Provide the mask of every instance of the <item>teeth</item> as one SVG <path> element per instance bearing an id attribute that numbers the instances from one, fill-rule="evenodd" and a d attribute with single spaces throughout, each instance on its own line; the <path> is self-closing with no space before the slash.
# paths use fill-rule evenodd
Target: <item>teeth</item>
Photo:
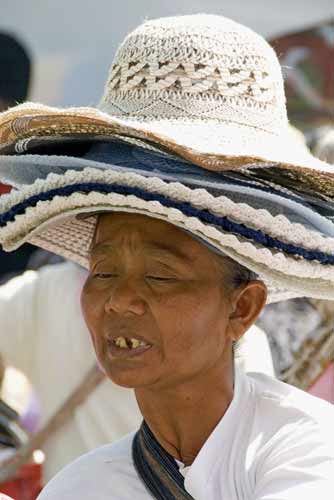
<path id="1" fill-rule="evenodd" d="M 138 339 L 132 338 L 131 337 L 132 348 L 138 348 L 140 345 L 140 341 Z"/>
<path id="2" fill-rule="evenodd" d="M 129 348 L 135 349 L 136 348 L 147 345 L 148 344 L 143 341 L 139 340 L 135 338 L 131 338 L 128 342 L 126 338 L 122 337 L 117 337 L 114 342 L 117 347 L 124 348 L 124 349 Z"/>
<path id="3" fill-rule="evenodd" d="M 126 339 L 123 337 L 118 337 L 115 341 L 116 346 L 120 347 L 121 348 L 125 348 L 129 347 L 127 345 Z"/>

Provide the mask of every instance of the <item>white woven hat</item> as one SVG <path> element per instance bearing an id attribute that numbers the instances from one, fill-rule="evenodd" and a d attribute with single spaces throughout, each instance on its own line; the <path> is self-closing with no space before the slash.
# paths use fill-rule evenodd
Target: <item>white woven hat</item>
<path id="1" fill-rule="evenodd" d="M 333 194 L 334 174 L 328 165 L 312 157 L 301 142 L 295 140 L 288 127 L 281 73 L 275 54 L 263 39 L 247 28 L 222 17 L 198 15 L 155 20 L 145 23 L 127 37 L 117 53 L 99 110 L 92 108 L 57 109 L 29 103 L 4 113 L 0 117 L 0 168 L 0 177 L 18 189 L 0 199 L 0 243 L 9 251 L 28 241 L 87 266 L 90 243 L 97 219 L 92 214 L 105 211 L 122 211 L 138 213 L 164 220 L 180 227 L 259 274 L 269 288 L 269 301 L 304 295 L 334 300 L 334 225 L 331 219 L 313 207 L 326 203 L 322 210 L 334 212 L 330 198 Z M 94 141 L 94 147 L 85 157 L 59 156 L 47 150 L 42 154 L 25 154 L 33 143 L 57 144 L 74 138 Z M 299 183 L 313 200 L 309 207 L 301 195 L 269 182 L 261 183 L 253 173 L 261 170 L 287 177 L 293 183 Z M 106 144 L 107 154 L 100 151 Z M 130 143 L 121 145 L 115 139 Z"/>

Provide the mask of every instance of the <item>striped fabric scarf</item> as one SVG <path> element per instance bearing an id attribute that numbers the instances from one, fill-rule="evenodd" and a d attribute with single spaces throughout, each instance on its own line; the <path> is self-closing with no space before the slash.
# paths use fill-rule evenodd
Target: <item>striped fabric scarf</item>
<path id="1" fill-rule="evenodd" d="M 194 498 L 186 492 L 184 486 L 184 478 L 179 471 L 177 464 L 171 455 L 164 450 L 158 442 L 144 421 L 139 430 L 136 434 L 133 441 L 132 451 L 135 468 L 147 488 L 155 499 L 160 500 L 190 500 Z"/>

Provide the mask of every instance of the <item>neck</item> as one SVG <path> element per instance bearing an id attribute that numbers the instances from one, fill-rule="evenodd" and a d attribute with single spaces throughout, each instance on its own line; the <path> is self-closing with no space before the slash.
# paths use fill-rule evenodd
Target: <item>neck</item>
<path id="1" fill-rule="evenodd" d="M 137 400 L 142 414 L 149 427 L 163 448 L 172 456 L 187 465 L 191 464 L 210 435 L 227 410 L 233 398 L 234 373 L 233 367 L 230 363 L 229 366 L 220 366 L 218 370 L 214 368 L 202 375 L 166 388 L 140 388 L 135 390 Z"/>

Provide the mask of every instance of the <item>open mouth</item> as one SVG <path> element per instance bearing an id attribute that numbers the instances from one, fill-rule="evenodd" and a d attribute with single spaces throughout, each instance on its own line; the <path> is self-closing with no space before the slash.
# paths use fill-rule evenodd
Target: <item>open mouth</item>
<path id="1" fill-rule="evenodd" d="M 141 340 L 135 338 L 131 338 L 123 337 L 120 336 L 113 340 L 113 344 L 117 347 L 121 348 L 122 349 L 136 349 L 140 347 L 149 346 L 151 345 Z"/>
<path id="2" fill-rule="evenodd" d="M 141 339 L 120 336 L 113 339 L 108 340 L 109 350 L 109 354 L 112 357 L 119 357 L 123 358 L 139 356 L 152 348 L 152 345 Z"/>

